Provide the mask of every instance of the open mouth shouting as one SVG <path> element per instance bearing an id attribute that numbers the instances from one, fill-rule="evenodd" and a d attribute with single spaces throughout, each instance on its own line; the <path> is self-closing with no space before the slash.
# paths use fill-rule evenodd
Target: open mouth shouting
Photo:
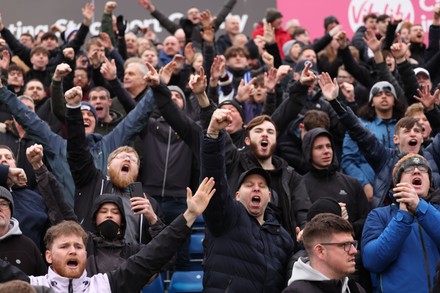
<path id="1" fill-rule="evenodd" d="M 121 168 L 121 173 L 124 174 L 128 174 L 130 170 L 130 164 L 128 163 L 124 163 Z"/>

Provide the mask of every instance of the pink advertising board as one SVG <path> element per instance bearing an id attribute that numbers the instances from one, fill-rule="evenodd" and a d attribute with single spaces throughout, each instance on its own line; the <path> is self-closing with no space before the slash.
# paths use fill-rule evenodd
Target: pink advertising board
<path id="1" fill-rule="evenodd" d="M 308 29 L 310 36 L 312 40 L 323 35 L 324 31 L 323 21 L 326 16 L 332 15 L 336 16 L 349 36 L 352 36 L 358 27 L 362 25 L 362 20 L 365 15 L 372 12 L 379 14 L 386 14 L 391 15 L 400 14 L 405 21 L 421 24 L 427 32 L 433 18 L 433 11 L 436 4 L 440 4 L 440 0 L 341 0 L 299 0 L 277 0 L 278 9 L 282 12 L 285 22 L 293 18 L 299 19 L 302 26 Z"/>

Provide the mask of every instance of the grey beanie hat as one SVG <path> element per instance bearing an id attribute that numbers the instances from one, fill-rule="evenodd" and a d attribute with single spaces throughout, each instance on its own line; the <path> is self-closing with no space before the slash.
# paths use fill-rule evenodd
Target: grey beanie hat
<path id="1" fill-rule="evenodd" d="M 369 94 L 369 102 L 371 102 L 372 98 L 380 92 L 384 91 L 387 92 L 391 92 L 393 95 L 395 99 L 397 99 L 397 95 L 394 86 L 390 83 L 386 81 L 382 81 L 375 83 L 372 87 Z"/>
<path id="2" fill-rule="evenodd" d="M 167 87 L 170 91 L 174 91 L 178 93 L 179 93 L 179 94 L 182 98 L 184 106 L 185 109 L 186 107 L 186 97 L 183 91 L 179 86 L 171 85 Z"/>
<path id="3" fill-rule="evenodd" d="M 9 190 L 1 186 L 0 187 L 0 198 L 3 198 L 9 201 L 11 213 L 11 217 L 12 216 L 14 208 L 14 204 L 13 197 Z"/>

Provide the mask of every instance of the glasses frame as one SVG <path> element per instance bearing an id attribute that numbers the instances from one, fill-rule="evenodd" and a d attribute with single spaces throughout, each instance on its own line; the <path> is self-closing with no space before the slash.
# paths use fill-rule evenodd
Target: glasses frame
<path id="1" fill-rule="evenodd" d="M 350 252 L 351 246 L 355 246 L 354 247 L 356 250 L 358 246 L 358 241 L 356 240 L 352 241 L 345 242 L 333 243 L 320 243 L 320 245 L 332 245 L 342 247 L 345 252 Z"/>
<path id="2" fill-rule="evenodd" d="M 10 203 L 8 202 L 0 202 L 0 210 L 6 210 L 6 208 L 10 208 Z"/>
<path id="3" fill-rule="evenodd" d="M 428 173 L 428 168 L 422 165 L 411 165 L 413 166 L 409 166 L 402 171 L 406 174 L 412 174 L 414 173 L 416 168 L 421 173 Z"/>

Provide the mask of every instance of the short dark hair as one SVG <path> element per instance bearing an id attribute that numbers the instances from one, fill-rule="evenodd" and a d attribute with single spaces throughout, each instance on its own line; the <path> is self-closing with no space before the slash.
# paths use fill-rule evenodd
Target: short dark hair
<path id="1" fill-rule="evenodd" d="M 6 145 L 0 145 L 0 149 L 5 149 L 9 151 L 11 153 L 14 160 L 14 161 L 16 160 L 15 157 L 14 153 L 10 147 Z"/>
<path id="2" fill-rule="evenodd" d="M 331 129 L 330 128 L 330 120 L 327 113 L 324 112 L 319 110 L 311 109 L 313 110 L 308 110 L 304 115 L 303 122 L 304 128 L 307 132 L 308 131 L 315 128 L 323 128 L 327 130 Z"/>
<path id="3" fill-rule="evenodd" d="M 30 37 L 31 41 L 34 42 L 34 37 L 29 33 L 23 33 L 19 36 L 22 37 L 23 36 Z"/>
<path id="4" fill-rule="evenodd" d="M 348 233 L 353 235 L 354 233 L 352 226 L 348 221 L 337 215 L 329 213 L 321 213 L 312 218 L 312 220 L 306 224 L 303 233 L 303 239 L 306 251 L 309 255 L 313 255 L 314 244 L 315 246 L 317 242 L 325 242 L 329 241 L 333 234 L 338 233 Z"/>
<path id="5" fill-rule="evenodd" d="M 247 58 L 249 58 L 249 53 L 247 49 L 245 48 L 240 47 L 236 46 L 231 46 L 225 51 L 224 55 L 226 60 L 227 60 L 232 57 L 234 57 L 238 55 L 242 55 L 246 57 Z"/>
<path id="6" fill-rule="evenodd" d="M 8 74 L 15 71 L 19 72 L 24 78 L 25 72 L 23 68 L 19 66 L 14 63 L 12 63 L 9 67 L 7 73 L 8 71 Z"/>
<path id="7" fill-rule="evenodd" d="M 107 99 L 111 99 L 110 92 L 104 87 L 101 86 L 97 86 L 90 89 L 89 94 L 89 100 L 90 98 L 90 94 L 93 92 L 104 91 L 106 93 Z"/>
<path id="8" fill-rule="evenodd" d="M 366 15 L 365 15 L 363 19 L 363 22 L 366 23 L 368 19 L 373 18 L 371 19 L 376 19 L 377 21 L 377 15 L 374 13 L 370 13 Z"/>
<path id="9" fill-rule="evenodd" d="M 381 14 L 377 16 L 377 22 L 384 22 L 385 20 L 390 18 L 390 16 L 386 14 Z"/>
<path id="10" fill-rule="evenodd" d="M 88 234 L 85 231 L 81 226 L 81 225 L 74 221 L 63 221 L 56 225 L 49 228 L 46 233 L 44 237 L 44 241 L 46 249 L 50 250 L 53 243 L 56 238 L 62 235 L 71 235 L 73 234 L 81 237 L 85 246 L 88 238 Z"/>
<path id="11" fill-rule="evenodd" d="M 306 33 L 307 30 L 305 28 L 301 27 L 297 27 L 297 29 L 296 27 L 292 34 L 292 38 L 295 39 L 296 36 Z"/>
<path id="12" fill-rule="evenodd" d="M 47 39 L 52 39 L 56 41 L 58 41 L 58 38 L 55 33 L 49 31 L 49 32 L 44 33 L 41 38 L 41 41 L 43 41 Z"/>
<path id="13" fill-rule="evenodd" d="M 255 117 L 247 124 L 245 134 L 246 137 L 249 137 L 250 131 L 257 126 L 260 125 L 266 121 L 267 121 L 273 124 L 275 127 L 276 129 L 276 125 L 275 123 L 271 118 L 270 116 L 266 115 L 260 115 Z"/>

